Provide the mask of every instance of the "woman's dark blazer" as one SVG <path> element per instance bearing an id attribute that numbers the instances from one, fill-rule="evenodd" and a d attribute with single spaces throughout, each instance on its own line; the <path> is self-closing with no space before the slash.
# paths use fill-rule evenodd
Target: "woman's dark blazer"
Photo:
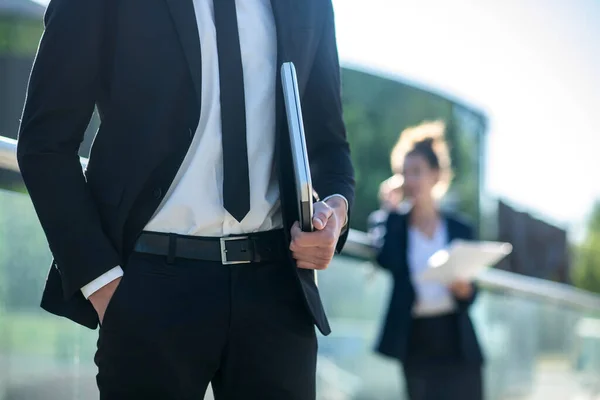
<path id="1" fill-rule="evenodd" d="M 383 268 L 390 272 L 393 278 L 393 288 L 383 328 L 380 334 L 377 351 L 383 355 L 403 361 L 407 353 L 408 335 L 411 329 L 412 315 L 412 310 L 415 299 L 415 290 L 411 281 L 407 258 L 408 218 L 410 213 L 402 213 L 392 212 L 388 214 L 377 210 L 370 218 L 369 222 L 375 241 L 377 249 L 377 263 Z M 472 297 L 466 300 L 457 299 L 460 352 L 463 360 L 471 364 L 482 364 L 483 357 L 468 311 L 476 296 L 475 289 Z M 474 236 L 472 227 L 453 213 L 444 213 L 449 241 L 456 239 L 472 240 Z"/>

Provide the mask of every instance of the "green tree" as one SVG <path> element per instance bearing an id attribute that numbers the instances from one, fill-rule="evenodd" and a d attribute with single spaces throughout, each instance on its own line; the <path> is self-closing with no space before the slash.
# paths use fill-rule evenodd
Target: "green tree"
<path id="1" fill-rule="evenodd" d="M 588 222 L 587 230 L 585 239 L 580 245 L 575 247 L 575 254 L 573 274 L 573 282 L 577 287 L 600 294 L 600 200 L 594 206 Z"/>
<path id="2" fill-rule="evenodd" d="M 378 200 L 379 184 L 391 175 L 390 164 L 390 153 L 402 130 L 425 121 L 442 120 L 446 122 L 448 128 L 446 134 L 450 149 L 455 176 L 449 195 L 456 200 L 454 206 L 476 221 L 478 212 L 479 196 L 479 145 L 481 130 L 481 117 L 477 114 L 457 106 L 454 102 L 442 97 L 399 81 L 350 69 L 344 69 L 342 74 L 344 114 L 356 177 L 356 197 L 353 210 L 351 225 L 354 229 L 365 230 L 368 215 L 379 207 Z"/>

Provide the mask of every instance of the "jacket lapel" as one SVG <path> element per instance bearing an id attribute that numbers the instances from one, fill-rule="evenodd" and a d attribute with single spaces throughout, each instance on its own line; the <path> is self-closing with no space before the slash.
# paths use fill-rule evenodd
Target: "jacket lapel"
<path id="1" fill-rule="evenodd" d="M 454 240 L 459 238 L 459 233 L 456 225 L 454 222 L 453 218 L 447 213 L 443 213 L 442 216 L 445 219 L 448 243 L 450 243 Z"/>
<path id="2" fill-rule="evenodd" d="M 282 88 L 280 71 L 282 63 L 289 61 L 290 57 L 288 53 L 288 45 L 289 33 L 286 14 L 287 16 L 290 11 L 290 0 L 271 0 L 271 6 L 275 22 L 277 39 L 277 63 L 276 67 L 277 71 L 276 78 L 276 127 L 277 137 L 280 133 L 282 128 L 282 123 L 284 120 L 285 112 L 282 92 Z"/>
<path id="3" fill-rule="evenodd" d="M 408 263 L 408 254 L 407 249 L 408 245 L 409 225 L 411 210 L 405 213 L 397 214 L 400 216 L 399 221 L 400 224 L 399 231 L 401 235 L 399 239 L 398 248 L 401 253 L 400 257 L 403 264 L 402 267 L 408 275 L 409 274 Z"/>
<path id="4" fill-rule="evenodd" d="M 290 31 L 290 14 L 294 11 L 292 6 L 293 0 L 272 0 L 270 1 L 276 28 L 277 42 L 277 53 L 278 64 L 292 60 L 289 53 Z"/>
<path id="5" fill-rule="evenodd" d="M 281 77 L 281 66 L 287 59 L 287 47 L 286 43 L 287 35 L 287 28 L 285 14 L 288 10 L 288 0 L 271 0 L 271 5 L 276 29 L 277 43 L 277 49 L 275 97 L 276 101 L 275 136 L 275 152 L 274 157 L 280 189 L 282 192 L 281 201 L 284 212 L 287 208 L 285 193 L 286 195 L 283 169 L 287 166 L 286 162 L 290 157 L 285 156 L 289 154 L 285 151 L 284 143 L 288 143 L 287 140 L 283 143 L 285 138 L 283 134 L 287 133 L 285 119 L 285 109 Z M 289 241 L 289 229 L 284 229 L 287 241 Z M 286 216 L 285 220 L 292 220 Z"/>
<path id="6" fill-rule="evenodd" d="M 461 236 L 454 219 L 452 217 L 448 212 L 441 212 L 440 217 L 445 223 L 447 238 L 447 244 L 451 243 L 454 239 L 459 239 Z M 410 217 L 411 212 L 409 211 L 403 215 L 402 223 L 403 223 L 402 229 L 404 242 L 402 243 L 406 249 Z"/>
<path id="7" fill-rule="evenodd" d="M 199 104 L 201 103 L 201 83 L 202 79 L 201 74 L 201 51 L 198 27 L 196 16 L 192 0 L 165 0 L 169 7 L 172 18 L 177 30 L 179 37 L 190 71 Z"/>
<path id="8" fill-rule="evenodd" d="M 400 247 L 405 252 L 402 256 L 402 260 L 408 264 L 407 259 L 407 254 L 406 250 L 408 245 L 409 225 L 411 210 L 406 213 L 401 215 L 400 221 L 402 225 L 400 228 L 400 232 L 402 232 Z M 454 240 L 460 238 L 460 233 L 455 223 L 453 218 L 447 212 L 443 212 L 439 215 L 444 221 L 446 226 L 447 240 L 448 245 Z"/>
<path id="9" fill-rule="evenodd" d="M 201 52 L 199 34 L 195 12 L 192 0 L 165 0 L 169 7 L 170 13 L 177 30 L 179 37 L 190 71 L 199 103 L 200 105 L 202 80 L 201 71 Z M 283 62 L 290 61 L 293 55 L 289 54 L 292 50 L 290 16 L 298 12 L 297 7 L 292 0 L 271 0 L 271 4 L 276 27 L 277 41 L 277 70 L 276 121 L 277 131 L 280 132 L 282 118 L 285 114 L 283 99 L 281 94 L 280 69 Z"/>

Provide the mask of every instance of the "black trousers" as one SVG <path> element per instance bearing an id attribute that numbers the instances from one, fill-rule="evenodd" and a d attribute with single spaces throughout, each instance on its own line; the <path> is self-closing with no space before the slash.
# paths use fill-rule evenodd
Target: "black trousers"
<path id="1" fill-rule="evenodd" d="M 306 308 L 293 270 L 289 265 L 255 264 L 224 266 L 218 263 L 178 259 L 170 266 L 164 257 L 134 253 L 127 265 L 121 282 L 108 306 L 100 332 L 95 360 L 98 367 L 97 381 L 101 400 L 148 399 L 173 400 L 202 400 L 210 381 L 216 400 L 242 399 L 281 400 L 311 400 L 316 398 L 315 384 L 317 341 L 313 322 Z"/>
<path id="2" fill-rule="evenodd" d="M 404 374 L 409 400 L 483 400 L 482 370 L 480 365 L 467 364 L 461 357 L 457 313 L 439 316 L 423 318 L 416 318 L 412 320 L 407 357 L 403 364 Z"/>
<path id="3" fill-rule="evenodd" d="M 445 363 L 440 364 L 404 364 L 404 374 L 409 400 L 483 400 L 483 395 L 482 374 L 481 367 L 476 365 L 466 365 L 462 363 Z"/>

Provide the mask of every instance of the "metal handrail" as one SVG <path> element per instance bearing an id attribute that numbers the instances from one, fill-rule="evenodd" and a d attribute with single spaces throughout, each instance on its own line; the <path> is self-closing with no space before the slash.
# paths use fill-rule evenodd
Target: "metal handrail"
<path id="1" fill-rule="evenodd" d="M 16 148 L 17 142 L 16 140 L 0 136 L 0 169 L 13 171 L 15 172 L 19 172 L 16 156 Z"/>
<path id="2" fill-rule="evenodd" d="M 562 306 L 579 308 L 596 312 L 600 312 L 600 295 L 576 288 L 569 285 L 532 277 L 492 268 L 487 270 L 477 278 L 479 286 L 486 289 L 535 298 L 548 303 L 552 303 Z M 342 254 L 357 258 L 368 260 L 373 260 L 375 255 L 371 242 L 367 234 L 363 232 L 351 231 L 347 244 Z"/>
<path id="3" fill-rule="evenodd" d="M 489 269 L 478 278 L 478 283 L 482 287 L 490 290 L 530 297 L 548 303 L 553 303 L 559 306 L 572 307 L 600 313 L 600 296 L 568 285 L 531 277 L 496 269 Z M 352 229 L 342 255 L 371 261 L 374 257 L 374 250 L 366 233 Z M 16 141 L 11 139 L 0 136 L 0 168 L 12 171 L 19 172 L 16 156 Z M 86 164 L 88 159 L 82 158 L 82 164 Z"/>
<path id="4" fill-rule="evenodd" d="M 17 141 L 13 139 L 1 136 L 0 137 L 0 170 L 7 170 L 15 172 L 20 172 L 18 164 L 16 155 Z M 87 163 L 88 159 L 80 156 L 80 160 L 83 167 L 85 167 Z"/>

